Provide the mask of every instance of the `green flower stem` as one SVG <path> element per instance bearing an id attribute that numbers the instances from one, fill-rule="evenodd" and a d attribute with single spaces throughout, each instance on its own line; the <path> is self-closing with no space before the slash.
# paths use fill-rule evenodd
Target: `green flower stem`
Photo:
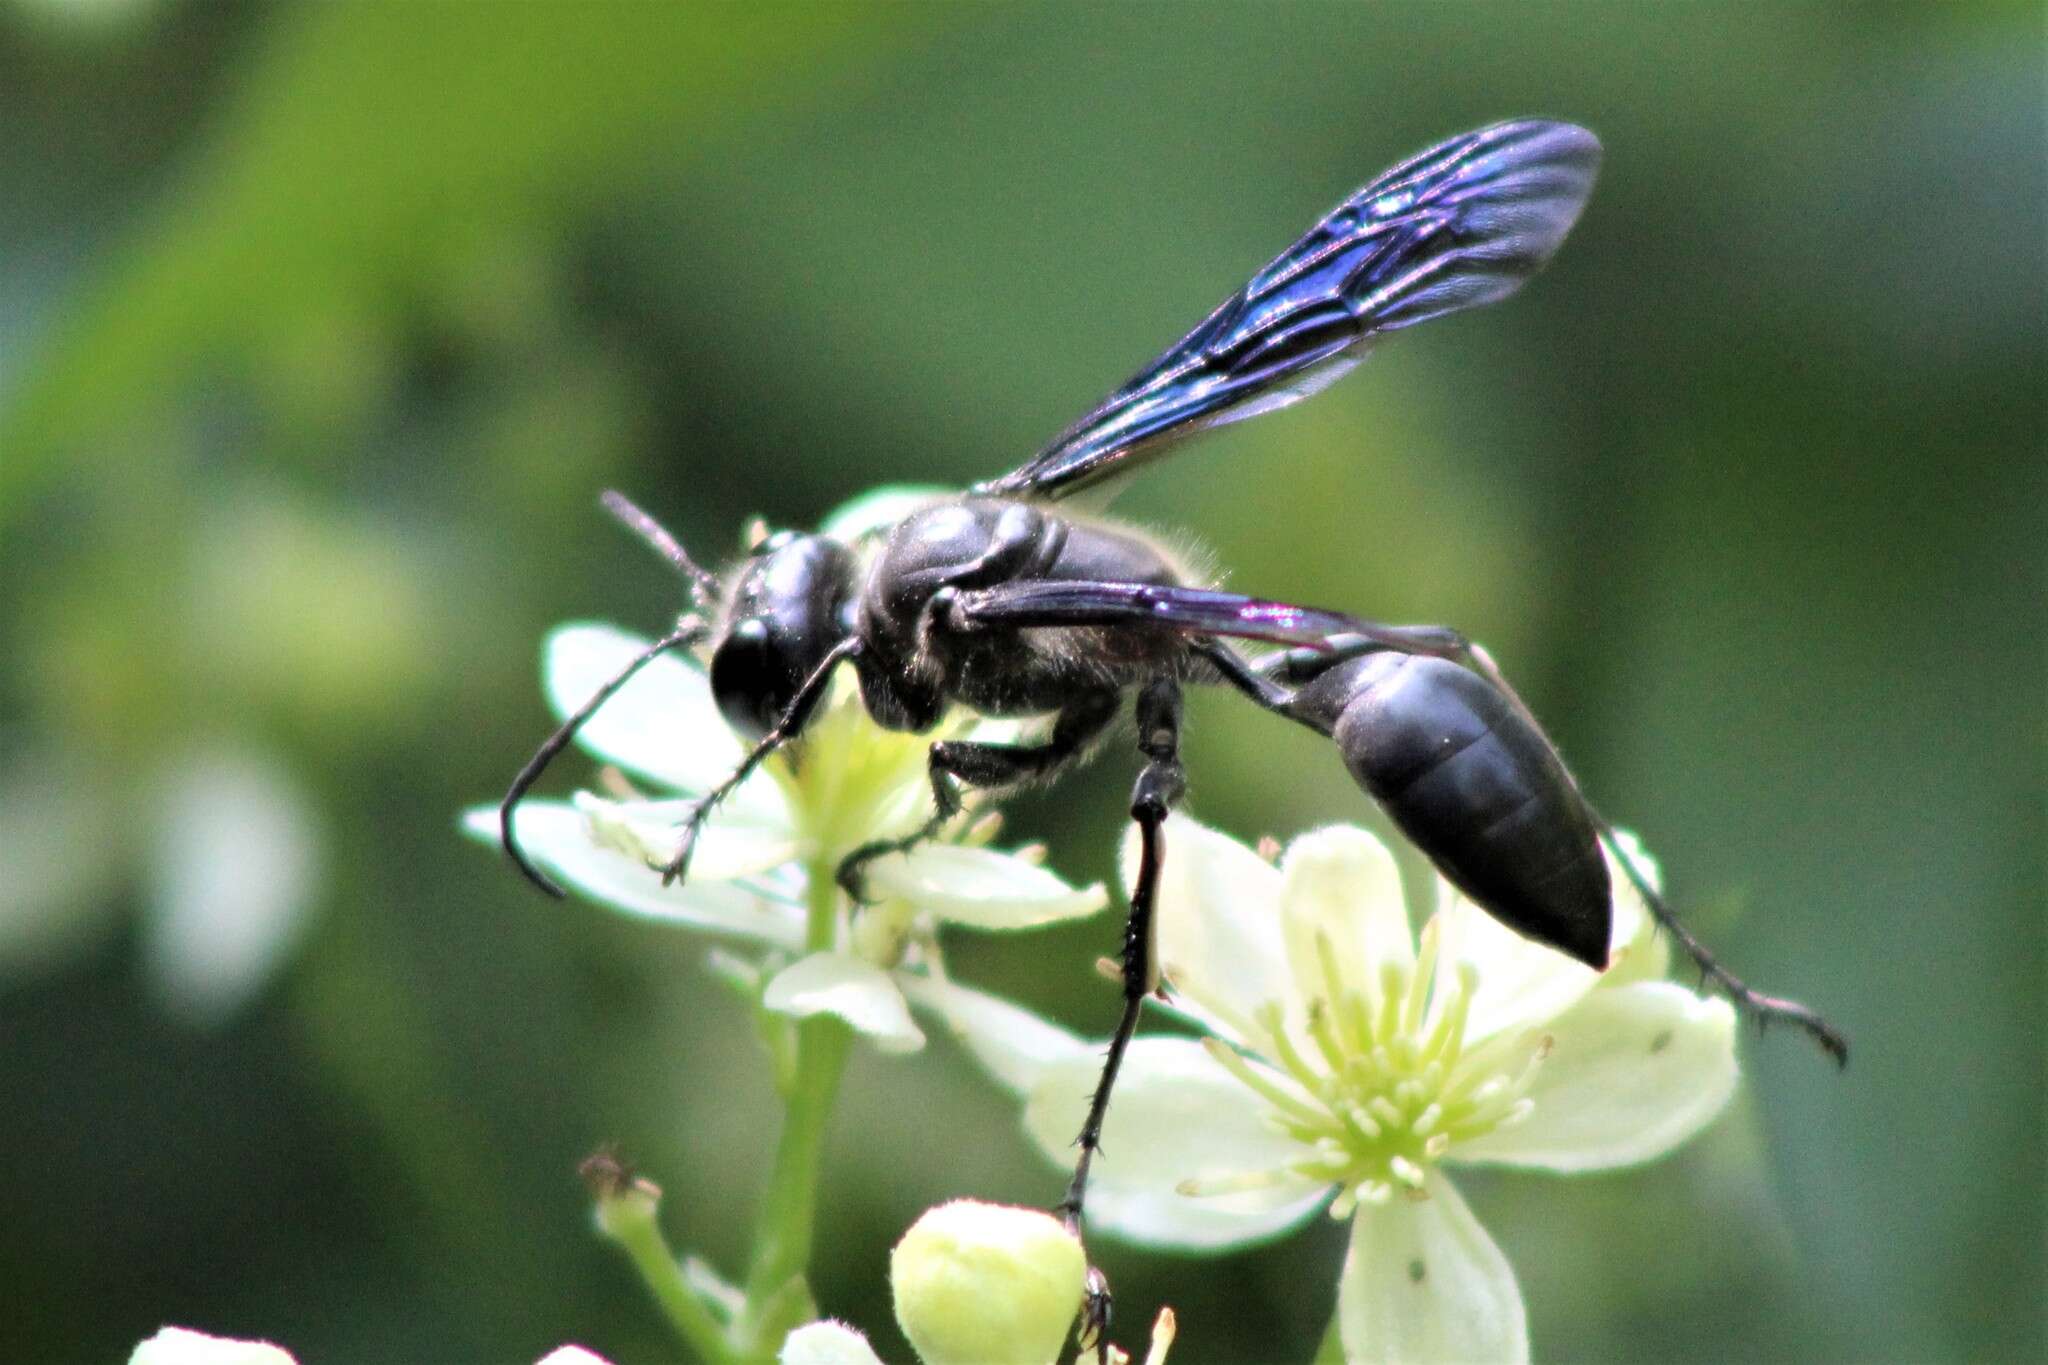
<path id="1" fill-rule="evenodd" d="M 1334 1310 L 1326 1331 L 1312 1360 L 1312 1365 L 1344 1365 L 1344 1354 L 1341 1337 L 1339 1316 Z"/>
<path id="2" fill-rule="evenodd" d="M 679 1262 L 667 1242 L 658 1222 L 658 1197 L 645 1182 L 598 1197 L 598 1226 L 626 1253 L 662 1312 L 701 1359 L 713 1365 L 724 1365 L 737 1359 L 725 1336 L 724 1328 L 685 1280 Z"/>
<path id="3" fill-rule="evenodd" d="M 815 1314 L 804 1278 L 812 1248 L 818 1183 L 826 1127 L 852 1042 L 852 1031 L 838 1018 L 818 1015 L 797 1025 L 794 1074 L 764 1205 L 756 1231 L 754 1259 L 745 1282 L 746 1308 L 733 1329 L 732 1343 L 747 1359 L 772 1359 L 789 1331 Z M 813 953 L 832 947 L 838 898 L 834 860 L 819 857 L 808 867 L 810 896 L 805 948 Z"/>

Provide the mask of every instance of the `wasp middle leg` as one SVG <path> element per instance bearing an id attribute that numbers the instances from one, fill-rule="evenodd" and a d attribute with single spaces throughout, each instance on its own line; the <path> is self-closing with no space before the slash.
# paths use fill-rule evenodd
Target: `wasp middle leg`
<path id="1" fill-rule="evenodd" d="M 1118 1071 L 1134 1035 L 1145 997 L 1158 986 L 1153 915 L 1165 854 L 1164 823 L 1186 790 L 1185 772 L 1178 754 L 1183 701 L 1177 680 L 1165 676 L 1146 685 L 1137 696 L 1136 711 L 1139 750 L 1147 760 L 1134 785 L 1130 810 L 1141 839 L 1140 863 L 1130 899 L 1121 955 L 1123 1008 L 1076 1144 L 1081 1149 L 1069 1187 L 1056 1210 L 1074 1233 L 1080 1236 L 1087 1181 L 1092 1163 L 1101 1146 L 1101 1132 Z M 1112 1303 L 1105 1276 L 1090 1266 L 1080 1337 L 1083 1350 L 1100 1345 L 1109 1324 Z"/>
<path id="2" fill-rule="evenodd" d="M 841 861 L 835 879 L 856 903 L 866 903 L 863 884 L 865 867 L 879 857 L 909 851 L 930 838 L 963 809 L 961 785 L 977 789 L 1003 789 L 1043 780 L 1081 758 L 1114 718 L 1120 697 L 1113 689 L 1091 690 L 1069 701 L 1058 713 L 1047 741 L 1037 745 L 1013 745 L 974 741 L 935 741 L 928 750 L 928 766 L 935 811 L 916 831 L 899 838 L 873 841 L 856 848 Z"/>

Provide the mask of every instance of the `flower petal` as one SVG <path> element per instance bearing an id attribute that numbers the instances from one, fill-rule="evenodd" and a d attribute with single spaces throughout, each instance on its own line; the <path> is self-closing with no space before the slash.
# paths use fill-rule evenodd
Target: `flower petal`
<path id="1" fill-rule="evenodd" d="M 1333 826 L 1294 839 L 1283 856 L 1281 904 L 1285 947 L 1301 1012 L 1327 993 L 1319 940 L 1327 939 L 1346 986 L 1360 991 L 1370 1005 L 1381 999 L 1381 970 L 1389 964 L 1406 972 L 1415 965 L 1415 947 L 1397 867 L 1391 854 L 1374 836 L 1357 827 Z"/>
<path id="2" fill-rule="evenodd" d="M 1021 1096 L 1031 1091 L 1051 1065 L 1078 1056 L 1095 1056 L 1094 1051 L 1078 1037 L 1001 998 L 940 978 L 900 971 L 895 974 L 896 983 L 911 1003 L 937 1014 L 948 1028 L 1000 1084 Z"/>
<path id="3" fill-rule="evenodd" d="M 800 907 L 801 885 L 781 886 L 788 878 L 772 879 L 766 888 L 694 877 L 681 887 L 662 887 L 659 876 L 642 861 L 593 842 L 583 813 L 559 802 L 527 801 L 516 811 L 515 828 L 526 855 L 573 890 L 611 909 L 792 948 L 803 942 L 803 914 Z M 479 807 L 464 814 L 463 830 L 481 841 L 494 844 L 500 839 L 497 807 Z"/>
<path id="4" fill-rule="evenodd" d="M 1499 922 L 1446 884 L 1438 917 L 1441 961 L 1467 963 L 1478 969 L 1477 988 L 1471 1000 L 1465 1034 L 1469 1046 L 1523 1028 L 1542 1026 L 1571 1007 L 1602 981 L 1602 974 L 1554 949 L 1524 937 Z"/>
<path id="5" fill-rule="evenodd" d="M 1351 1241 L 1339 1284 L 1338 1315 L 1345 1358 L 1350 1361 L 1526 1361 L 1529 1356 L 1526 1315 L 1512 1267 L 1448 1180 L 1433 1172 L 1422 1200 L 1396 1197 L 1379 1206 L 1362 1206 L 1354 1217 Z"/>
<path id="6" fill-rule="evenodd" d="M 1241 1248 L 1273 1240 L 1303 1225 L 1327 1206 L 1334 1192 L 1333 1187 L 1300 1182 L 1275 1192 L 1280 1198 L 1270 1207 L 1249 1213 L 1208 1207 L 1215 1200 L 1185 1195 L 1177 1191 L 1127 1185 L 1092 1176 L 1086 1203 L 1089 1226 L 1113 1236 L 1142 1244 L 1191 1250 Z"/>
<path id="7" fill-rule="evenodd" d="M 828 514 L 819 526 L 817 534 L 850 543 L 867 534 L 890 529 L 924 506 L 956 495 L 957 490 L 938 485 L 897 484 L 874 488 L 841 505 Z"/>
<path id="8" fill-rule="evenodd" d="M 1455 1158 L 1574 1172 L 1628 1165 L 1657 1157 L 1693 1136 L 1719 1113 L 1732 1093 L 1738 1075 L 1734 1049 L 1735 1013 L 1725 1000 L 1702 998 L 1671 982 L 1646 982 L 1592 992 L 1546 1029 L 1554 1044 L 1526 1092 L 1535 1105 L 1527 1119 L 1457 1146 Z"/>
<path id="9" fill-rule="evenodd" d="M 907 853 L 883 857 L 867 867 L 868 891 L 901 899 L 948 922 L 989 930 L 1016 930 L 1093 914 L 1107 904 L 1107 893 L 1099 883 L 1076 889 L 1043 867 L 992 849 L 927 842 Z"/>
<path id="10" fill-rule="evenodd" d="M 226 748 L 203 751 L 179 763 L 164 781 L 153 862 L 154 884 L 142 935 L 149 980 L 166 1004 L 195 1023 L 218 1024 L 255 994 L 289 956 L 308 926 L 320 881 L 322 831 L 304 791 L 278 760 L 259 752 Z"/>
<path id="11" fill-rule="evenodd" d="M 883 1365 L 880 1359 L 860 1332 L 839 1321 L 823 1320 L 804 1325 L 791 1332 L 785 1340 L 778 1358 L 780 1365 Z"/>
<path id="12" fill-rule="evenodd" d="M 649 662 L 579 729 L 576 741 L 587 750 L 627 771 L 681 792 L 701 793 L 720 783 L 737 767 L 745 751 L 715 706 L 704 671 L 673 651 Z M 599 623 L 573 623 L 554 630 L 544 642 L 544 690 L 555 712 L 564 718 L 574 713 L 653 642 L 642 637 Z M 726 807 L 765 818 L 783 811 L 783 801 L 773 781 L 759 773 L 728 797 Z"/>
<path id="13" fill-rule="evenodd" d="M 1329 1185 L 1299 1176 L 1290 1167 L 1314 1153 L 1270 1123 L 1266 1104 L 1196 1042 L 1177 1038 L 1149 1037 L 1135 1040 L 1125 1058 L 1094 1169 L 1089 1198 L 1089 1223 L 1135 1240 L 1187 1247 L 1222 1247 L 1268 1237 L 1296 1223 L 1329 1197 Z M 1101 1050 L 1093 1048 L 1046 1068 L 1027 1099 L 1024 1117 L 1029 1136 L 1056 1163 L 1068 1163 L 1101 1069 Z M 1190 1180 L 1242 1187 L 1203 1193 L 1182 1193 L 1182 1185 Z M 1287 1082 L 1259 1067 L 1278 1087 L 1293 1089 Z"/>
<path id="14" fill-rule="evenodd" d="M 822 1013 L 835 1014 L 886 1052 L 911 1052 L 922 1048 L 926 1039 L 910 1016 L 908 1005 L 888 970 L 846 954 L 822 952 L 809 955 L 778 973 L 766 986 L 761 1000 L 765 1009 L 800 1019 Z"/>
<path id="15" fill-rule="evenodd" d="M 1246 846 L 1189 818 L 1175 814 L 1164 829 L 1167 853 L 1160 877 L 1156 917 L 1158 962 L 1171 977 L 1178 1007 L 1223 1037 L 1245 1042 L 1229 1021 L 1247 1019 L 1265 1001 L 1289 998 L 1289 969 L 1281 943 L 1278 907 L 1281 888 L 1281 874 Z M 1140 846 L 1135 830 L 1125 840 L 1123 859 L 1126 887 L 1134 881 Z"/>
<path id="16" fill-rule="evenodd" d="M 724 881 L 754 875 L 789 862 L 797 856 L 798 843 L 792 830 L 779 819 L 762 820 L 720 806 L 698 831 L 689 866 L 690 880 Z M 578 791 L 573 802 L 586 819 L 594 843 L 617 850 L 650 869 L 667 863 L 679 846 L 683 825 L 695 808 L 692 800 L 620 802 Z"/>

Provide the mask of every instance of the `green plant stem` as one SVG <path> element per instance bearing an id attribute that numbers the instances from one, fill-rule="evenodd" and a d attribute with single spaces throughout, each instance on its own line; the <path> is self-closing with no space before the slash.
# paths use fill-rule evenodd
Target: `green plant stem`
<path id="1" fill-rule="evenodd" d="M 610 1217 L 601 1217 L 605 1229 L 627 1255 L 663 1313 L 701 1359 L 713 1365 L 724 1365 L 736 1358 L 727 1342 L 723 1328 L 686 1280 L 660 1228 L 651 1199 L 643 1210 L 628 1211 L 624 1200 L 613 1207 Z"/>
<path id="2" fill-rule="evenodd" d="M 818 1182 L 826 1128 L 852 1040 L 851 1030 L 835 1016 L 816 1016 L 797 1025 L 794 1082 L 788 1093 L 784 1121 L 756 1234 L 753 1261 L 745 1281 L 746 1308 L 733 1330 L 733 1345 L 749 1359 L 773 1358 L 789 1330 L 799 1324 L 811 1302 L 804 1278 L 812 1249 Z M 831 859 L 814 859 L 808 870 L 810 895 L 805 948 L 809 953 L 829 949 L 833 941 L 838 893 Z"/>
<path id="3" fill-rule="evenodd" d="M 1312 1360 L 1312 1365 L 1342 1365 L 1345 1359 L 1342 1345 L 1339 1316 L 1334 1310 L 1325 1333 Z"/>

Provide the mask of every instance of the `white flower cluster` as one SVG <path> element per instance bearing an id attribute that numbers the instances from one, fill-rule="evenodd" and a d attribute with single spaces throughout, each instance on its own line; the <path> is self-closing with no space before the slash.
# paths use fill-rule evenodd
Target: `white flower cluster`
<path id="1" fill-rule="evenodd" d="M 608 907 L 797 954 L 805 948 L 811 868 L 835 869 L 841 857 L 868 842 L 902 836 L 920 826 L 933 810 L 925 755 L 933 737 L 889 733 L 867 719 L 850 679 L 841 679 L 796 744 L 767 760 L 720 805 L 700 833 L 685 883 L 665 887 L 657 871 L 671 857 L 693 797 L 719 784 L 745 752 L 719 714 L 699 663 L 670 655 L 651 661 L 580 730 L 577 741 L 631 779 L 661 788 L 661 795 L 579 793 L 571 802 L 529 799 L 516 811 L 516 832 L 529 857 L 570 889 Z M 865 889 L 877 902 L 842 920 L 832 944 L 788 962 L 765 986 L 764 1007 L 794 1017 L 834 1013 L 884 1050 L 913 1051 L 924 1043 L 897 983 L 934 965 L 926 926 L 945 922 L 985 930 L 1019 930 L 1095 913 L 1108 901 L 1100 884 L 1076 889 L 1046 870 L 1033 854 L 1006 854 L 985 846 L 992 827 L 962 819 L 938 839 L 870 864 Z M 557 712 L 568 716 L 649 643 L 605 625 L 571 624 L 552 633 L 545 648 L 546 691 Z M 1016 723 L 953 722 L 948 736 L 1007 740 L 1019 732 Z M 495 806 L 468 811 L 464 826 L 474 837 L 495 843 L 499 830 Z"/>

